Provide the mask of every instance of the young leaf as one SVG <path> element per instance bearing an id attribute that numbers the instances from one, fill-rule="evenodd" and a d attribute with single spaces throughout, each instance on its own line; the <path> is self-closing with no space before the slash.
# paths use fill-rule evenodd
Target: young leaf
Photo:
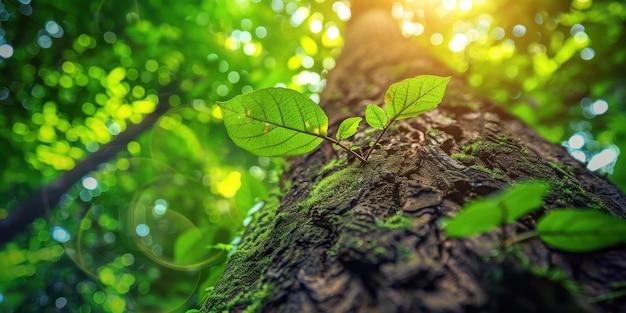
<path id="1" fill-rule="evenodd" d="M 387 125 L 388 119 L 385 112 L 382 108 L 378 106 L 373 104 L 369 104 L 366 108 L 365 117 L 367 122 L 371 127 L 382 130 Z"/>
<path id="2" fill-rule="evenodd" d="M 454 218 L 447 220 L 446 224 L 448 237 L 452 238 L 465 237 L 490 230 L 498 225 L 509 223 L 514 221 L 528 213 L 541 207 L 543 203 L 543 199 L 549 188 L 544 182 L 530 182 L 518 185 L 508 189 L 498 196 L 493 196 L 475 201 L 464 207 Z"/>
<path id="3" fill-rule="evenodd" d="M 390 86 L 385 96 L 386 109 L 389 120 L 398 120 L 413 117 L 436 108 L 441 101 L 445 92 L 445 87 L 452 77 L 442 77 L 430 75 L 422 75 L 395 83 Z"/>
<path id="4" fill-rule="evenodd" d="M 501 195 L 501 200 L 506 210 L 506 218 L 505 223 L 509 223 L 514 221 L 532 211 L 541 208 L 545 194 L 549 191 L 549 186 L 544 183 L 539 181 L 524 183 L 510 188 Z"/>
<path id="5" fill-rule="evenodd" d="M 498 206 L 499 201 L 491 198 L 482 198 L 471 203 L 466 206 L 454 217 L 445 221 L 446 233 L 449 238 L 456 238 L 467 237 L 490 230 L 500 224 L 502 217 L 502 211 Z"/>
<path id="6" fill-rule="evenodd" d="M 327 135 L 328 121 L 327 115 L 317 104 L 307 97 L 296 91 L 282 88 L 265 88 L 237 96 L 229 101 L 216 103 L 221 108 L 225 126 L 230 137 L 238 146 L 260 156 L 289 156 L 303 154 L 311 151 L 323 141 L 323 137 Z"/>
<path id="7" fill-rule="evenodd" d="M 626 221 L 594 209 L 558 209 L 547 214 L 537 223 L 536 230 L 541 240 L 547 244 L 561 250 L 572 252 L 586 252 L 600 249 L 626 241 Z"/>
<path id="8" fill-rule="evenodd" d="M 356 132 L 362 119 L 361 117 L 352 117 L 344 120 L 340 125 L 337 132 L 336 137 L 338 141 L 340 141 L 348 138 L 354 135 Z"/>

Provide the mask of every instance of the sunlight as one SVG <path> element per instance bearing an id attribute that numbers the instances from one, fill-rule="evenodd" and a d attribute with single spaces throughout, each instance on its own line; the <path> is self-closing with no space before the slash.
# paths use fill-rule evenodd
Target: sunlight
<path id="1" fill-rule="evenodd" d="M 337 15 L 342 21 L 346 21 L 350 19 L 351 15 L 351 11 L 348 5 L 350 5 L 345 1 L 338 1 L 334 3 L 333 2 L 332 8 L 337 14 Z"/>
<path id="2" fill-rule="evenodd" d="M 241 173 L 237 171 L 232 171 L 220 182 L 216 185 L 217 193 L 226 198 L 231 198 L 234 196 L 241 186 Z"/>
<path id="3" fill-rule="evenodd" d="M 454 10 L 456 7 L 456 0 L 442 0 L 442 7 L 447 10 Z"/>
<path id="4" fill-rule="evenodd" d="M 588 61 L 594 58 L 595 56 L 595 51 L 591 48 L 588 47 L 581 50 L 580 55 L 581 59 Z"/>
<path id="5" fill-rule="evenodd" d="M 442 44 L 443 42 L 443 37 L 440 33 L 436 33 L 432 35 L 430 40 L 433 45 L 437 46 Z"/>
<path id="6" fill-rule="evenodd" d="M 0 1 L 0 63 L 5 81 L 0 88 L 0 125 L 4 130 L 3 162 L 7 178 L 0 183 L 0 220 L 10 222 L 14 211 L 33 199 L 44 200 L 45 213 L 0 253 L 0 286 L 12 286 L 0 292 L 0 311 L 31 312 L 49 308 L 66 311 L 104 312 L 145 311 L 182 312 L 208 298 L 235 248 L 245 253 L 242 224 L 256 227 L 277 209 L 291 162 L 276 157 L 255 157 L 229 140 L 219 103 L 270 86 L 297 89 L 306 99 L 323 105 L 347 92 L 343 87 L 359 89 L 361 84 L 327 84 L 333 70 L 354 69 L 348 76 L 359 74 L 341 55 L 346 40 L 360 46 L 373 38 L 354 38 L 349 21 L 361 13 L 360 6 L 386 6 L 404 41 L 413 41 L 424 56 L 417 65 L 408 50 L 388 58 L 389 68 L 371 68 L 376 77 L 404 75 L 422 65 L 451 70 L 459 84 L 466 79 L 469 88 L 450 93 L 449 103 L 469 118 L 483 101 L 501 104 L 551 142 L 561 146 L 581 164 L 574 166 L 577 173 L 589 170 L 612 174 L 613 182 L 626 189 L 622 155 L 626 122 L 621 110 L 625 50 L 622 46 L 625 0 L 569 0 L 547 1 L 473 0 L 267 0 L 201 1 L 195 4 L 155 1 L 132 1 L 120 8 L 105 1 Z M 55 184 L 66 170 L 77 174 L 75 182 L 64 185 L 57 205 L 34 193 Z M 467 167 L 481 160 L 470 158 L 479 146 L 460 147 L 455 156 Z M 384 91 L 377 80 L 355 95 L 373 100 Z M 352 152 L 371 134 L 362 122 Z M 327 135 L 327 124 L 309 129 L 312 134 Z M 334 156 L 330 165 L 341 165 L 346 158 L 344 153 Z M 353 188 L 337 175 L 339 187 Z M 395 37 L 383 43 L 389 52 Z M 351 112 L 328 112 L 334 118 Z M 312 119 L 303 119 L 302 123 L 308 130 Z M 352 164 L 344 177 L 353 177 Z M 493 179 L 505 174 L 492 170 Z M 223 302 L 230 307 L 240 307 L 235 302 Z M 155 125 L 138 134 L 149 122 Z M 212 299 L 221 296 L 218 287 Z M 369 26 L 377 27 L 370 15 Z M 401 218 L 399 226 L 410 226 Z"/>
<path id="7" fill-rule="evenodd" d="M 461 52 L 464 50 L 468 43 L 468 39 L 466 35 L 464 34 L 455 34 L 449 44 L 449 49 L 453 52 Z"/>
<path id="8" fill-rule="evenodd" d="M 310 30 L 314 33 L 318 33 L 322 30 L 323 26 L 322 22 L 319 20 L 313 20 L 310 24 L 309 26 Z"/>
<path id="9" fill-rule="evenodd" d="M 601 170 L 608 173 L 613 173 L 613 167 L 616 161 L 619 154 L 619 149 L 613 145 L 603 150 L 599 153 L 594 155 L 589 161 L 587 168 L 592 171 Z"/>
<path id="10" fill-rule="evenodd" d="M 472 0 L 459 0 L 458 5 L 458 9 L 461 11 L 468 11 L 472 9 Z"/>
<path id="11" fill-rule="evenodd" d="M 7 44 L 4 44 L 0 45 L 0 57 L 6 59 L 10 58 L 13 55 L 14 51 L 13 47 L 11 45 Z"/>
<path id="12" fill-rule="evenodd" d="M 88 176 L 84 178 L 82 182 L 83 187 L 89 190 L 95 190 L 98 186 L 98 181 L 94 178 L 90 176 Z"/>
<path id="13" fill-rule="evenodd" d="M 608 103 L 605 101 L 601 99 L 596 101 L 590 106 L 591 113 L 595 115 L 600 115 L 606 113 L 608 109 Z"/>
<path id="14" fill-rule="evenodd" d="M 71 236 L 69 232 L 64 228 L 59 226 L 55 226 L 51 231 L 51 232 L 53 239 L 61 243 L 64 243 L 70 240 Z"/>
<path id="15" fill-rule="evenodd" d="M 326 37 L 330 40 L 334 40 L 338 38 L 340 34 L 339 30 L 336 26 L 332 26 L 328 28 L 326 32 Z"/>
<path id="16" fill-rule="evenodd" d="M 402 24 L 402 32 L 404 36 L 417 36 L 421 35 L 424 31 L 424 25 L 420 23 L 416 23 L 408 21 L 404 21 Z"/>
<path id="17" fill-rule="evenodd" d="M 441 5 L 443 9 L 450 11 L 457 10 L 462 12 L 466 12 L 470 11 L 473 7 L 473 1 L 471 0 L 442 0 L 442 1 Z"/>
<path id="18" fill-rule="evenodd" d="M 580 149 L 584 146 L 586 141 L 584 136 L 581 134 L 574 134 L 568 141 L 569 147 L 573 149 Z"/>

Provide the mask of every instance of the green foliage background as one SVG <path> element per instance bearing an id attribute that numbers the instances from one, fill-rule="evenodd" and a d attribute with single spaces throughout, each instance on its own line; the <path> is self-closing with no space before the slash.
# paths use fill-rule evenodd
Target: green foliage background
<path id="1" fill-rule="evenodd" d="M 152 130 L 134 139 L 110 161 L 100 165 L 65 193 L 58 207 L 47 208 L 47 214 L 0 250 L 0 312 L 121 312 L 130 311 L 178 312 L 197 304 L 218 278 L 228 255 L 241 234 L 249 212 L 277 188 L 284 160 L 254 157 L 232 145 L 221 122 L 221 115 L 214 103 L 261 87 L 288 86 L 316 100 L 342 46 L 341 31 L 349 14 L 348 1 L 218 0 L 190 1 L 99 1 L 1 0 L 0 13 L 0 218 L 39 189 L 70 169 L 161 105 L 169 108 Z M 626 51 L 623 24 L 626 19 L 626 5 L 621 1 L 566 0 L 554 1 L 444 1 L 397 2 L 392 12 L 403 32 L 466 76 L 469 84 L 521 117 L 551 141 L 564 144 L 572 154 L 626 190 L 625 161 L 619 154 L 626 139 Z"/>

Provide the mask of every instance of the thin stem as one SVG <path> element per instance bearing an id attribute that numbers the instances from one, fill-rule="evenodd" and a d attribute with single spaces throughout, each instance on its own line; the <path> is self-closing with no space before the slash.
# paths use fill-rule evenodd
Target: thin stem
<path id="1" fill-rule="evenodd" d="M 504 242 L 504 246 L 506 247 L 515 244 L 534 238 L 538 237 L 538 233 L 535 231 L 528 231 L 510 238 L 510 240 Z"/>
<path id="2" fill-rule="evenodd" d="M 383 129 L 379 134 L 372 145 L 367 152 L 364 157 L 365 161 L 367 161 L 374 148 L 378 143 L 386 131 L 395 120 L 395 119 L 387 122 L 387 123 Z"/>
<path id="3" fill-rule="evenodd" d="M 337 140 L 327 136 L 322 137 L 343 149 L 354 156 L 358 159 L 363 163 L 366 163 L 367 161 L 368 160 L 358 153 L 352 150 L 348 147 L 342 144 Z"/>
<path id="4" fill-rule="evenodd" d="M 505 243 L 507 240 L 506 226 L 506 222 L 508 218 L 508 212 L 506 208 L 503 203 L 504 202 L 499 202 L 498 207 L 498 208 L 502 213 L 502 215 L 500 223 L 501 234 L 500 247 L 499 247 L 501 251 L 503 251 L 505 247 Z"/>

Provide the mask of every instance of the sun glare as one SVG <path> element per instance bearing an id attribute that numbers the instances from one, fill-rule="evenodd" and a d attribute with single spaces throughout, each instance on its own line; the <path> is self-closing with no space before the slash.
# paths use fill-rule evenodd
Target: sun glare
<path id="1" fill-rule="evenodd" d="M 477 41 L 484 41 L 490 34 L 488 33 L 491 28 L 491 17 L 486 14 L 479 14 L 478 25 L 464 20 L 470 14 L 475 14 L 486 1 L 484 0 L 426 0 L 421 2 L 409 1 L 402 3 L 398 2 L 394 3 L 392 10 L 392 16 L 399 21 L 403 35 L 407 37 L 425 35 L 429 36 L 431 44 L 437 46 L 441 45 L 446 46 L 451 51 L 457 53 L 464 52 L 471 43 Z M 435 31 L 442 26 L 426 20 L 420 20 L 425 17 L 426 12 L 434 12 L 437 16 L 437 20 L 450 26 L 454 34 L 445 34 L 441 32 Z M 525 30 L 519 29 L 517 33 L 523 35 Z"/>
<path id="2" fill-rule="evenodd" d="M 441 3 L 441 7 L 446 10 L 450 11 L 457 10 L 462 12 L 466 12 L 471 11 L 474 5 L 474 1 L 470 0 L 442 0 Z"/>

